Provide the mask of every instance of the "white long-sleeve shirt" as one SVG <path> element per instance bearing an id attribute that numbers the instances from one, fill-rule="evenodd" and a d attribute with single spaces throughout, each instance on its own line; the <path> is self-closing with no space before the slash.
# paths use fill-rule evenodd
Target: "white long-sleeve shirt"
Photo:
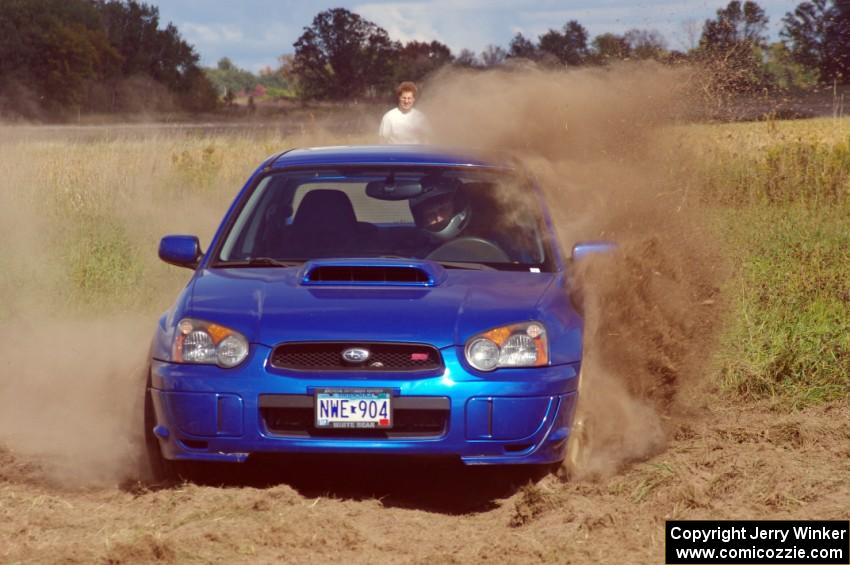
<path id="1" fill-rule="evenodd" d="M 429 126 L 425 114 L 412 107 L 406 114 L 396 107 L 384 114 L 379 129 L 379 135 L 383 143 L 394 144 L 421 144 L 427 141 Z"/>

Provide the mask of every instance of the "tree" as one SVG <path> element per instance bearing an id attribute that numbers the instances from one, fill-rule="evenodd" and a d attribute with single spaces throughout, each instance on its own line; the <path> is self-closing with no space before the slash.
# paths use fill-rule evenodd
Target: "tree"
<path id="1" fill-rule="evenodd" d="M 265 87 L 267 96 L 274 98 L 293 97 L 294 93 L 291 85 L 280 68 L 276 69 L 266 66 L 259 71 L 258 77 L 258 85 Z"/>
<path id="2" fill-rule="evenodd" d="M 395 83 L 406 80 L 415 81 L 420 81 L 430 74 L 453 61 L 453 57 L 450 48 L 444 44 L 437 41 L 426 42 L 410 41 L 399 50 L 395 73 Z"/>
<path id="3" fill-rule="evenodd" d="M 771 43 L 766 53 L 765 71 L 771 78 L 771 82 L 783 90 L 795 89 L 805 89 L 816 85 L 818 80 L 818 69 L 814 67 L 807 67 L 795 61 L 787 46 L 781 42 Z"/>
<path id="4" fill-rule="evenodd" d="M 625 37 L 611 33 L 605 33 L 595 37 L 592 43 L 592 55 L 591 59 L 598 64 L 604 64 L 612 60 L 621 60 L 628 59 L 631 55 L 632 50 L 630 45 Z"/>
<path id="5" fill-rule="evenodd" d="M 587 43 L 588 39 L 588 31 L 574 19 L 564 24 L 563 33 L 555 30 L 550 30 L 539 38 L 539 50 L 544 53 L 548 53 L 556 58 L 558 62 L 564 65 L 575 66 L 583 64 L 590 54 Z"/>
<path id="6" fill-rule="evenodd" d="M 228 92 L 248 91 L 254 89 L 259 82 L 259 78 L 249 71 L 237 67 L 229 58 L 225 57 L 218 61 L 216 68 L 206 69 L 204 71 L 207 77 L 213 85 L 220 96 L 224 96 Z"/>
<path id="7" fill-rule="evenodd" d="M 392 42 L 384 29 L 354 13 L 342 8 L 337 8 L 321 12 L 315 16 L 310 27 L 305 27 L 303 33 L 294 44 L 295 50 L 294 66 L 304 95 L 309 98 L 340 99 L 362 96 L 375 96 L 378 92 L 389 89 L 392 81 L 392 68 L 397 58 L 399 47 L 397 43 Z"/>
<path id="8" fill-rule="evenodd" d="M 177 91 L 179 104 L 185 111 L 192 112 L 207 112 L 215 109 L 218 104 L 218 95 L 214 88 L 202 70 L 197 65 L 193 65 L 180 72 L 180 83 Z"/>
<path id="9" fill-rule="evenodd" d="M 728 92 L 746 92 L 769 86 L 769 78 L 763 66 L 768 18 L 762 8 L 755 2 L 748 0 L 742 4 L 739 0 L 733 0 L 724 8 L 718 9 L 716 18 L 705 22 L 696 57 L 707 65 L 714 80 L 715 87 Z"/>
<path id="10" fill-rule="evenodd" d="M 701 36 L 703 24 L 698 20 L 694 18 L 688 18 L 680 23 L 680 28 L 681 34 L 679 37 L 679 42 L 680 46 L 684 47 L 685 52 L 691 53 L 696 51 L 699 45 L 699 40 Z"/>
<path id="11" fill-rule="evenodd" d="M 794 61 L 806 67 L 817 70 L 820 82 L 847 81 L 850 77 L 850 3 L 825 0 L 813 0 L 800 3 L 793 13 L 787 13 L 783 19 L 784 26 L 780 34 L 789 50 Z"/>
<path id="12" fill-rule="evenodd" d="M 0 6 L 0 95 L 3 99 L 2 108 L 6 113 L 21 113 L 29 117 L 37 117 L 37 113 L 42 110 L 54 115 L 73 108 L 78 110 L 86 105 L 88 97 L 88 85 L 108 75 L 120 61 L 120 56 L 110 44 L 100 24 L 98 13 L 92 4 L 85 0 L 4 0 Z M 32 96 L 28 101 L 20 96 Z"/>
<path id="13" fill-rule="evenodd" d="M 234 105 L 236 96 L 234 91 L 227 89 L 223 96 L 223 101 L 226 108 L 232 108 Z"/>
<path id="14" fill-rule="evenodd" d="M 161 84 L 177 96 L 182 106 L 191 110 L 208 110 L 215 106 L 217 94 L 198 65 L 199 57 L 192 46 L 184 41 L 176 27 L 170 23 L 160 30 L 159 11 L 157 7 L 131 0 L 92 0 L 99 10 L 103 27 L 111 44 L 122 57 L 119 78 L 125 79 L 139 75 L 148 77 Z"/>
<path id="15" fill-rule="evenodd" d="M 467 68 L 478 68 L 480 64 L 476 55 L 474 52 L 468 49 L 462 49 L 461 51 L 455 59 L 453 63 L 457 66 Z"/>
<path id="16" fill-rule="evenodd" d="M 298 97 L 300 92 L 300 86 L 297 76 L 294 71 L 294 54 L 285 54 L 278 57 L 278 67 L 274 69 L 268 67 L 260 71 L 259 78 L 259 83 L 266 87 L 268 96 L 275 98 L 291 98 Z"/>
<path id="17" fill-rule="evenodd" d="M 717 17 L 713 20 L 706 20 L 699 46 L 708 51 L 723 53 L 737 49 L 741 46 L 755 46 L 762 47 L 766 46 L 766 28 L 769 20 L 764 11 L 756 2 L 748 0 L 743 3 L 737 0 L 731 0 L 726 8 L 717 9 Z"/>
<path id="18" fill-rule="evenodd" d="M 509 45 L 509 49 L 506 58 L 523 58 L 531 60 L 536 60 L 539 55 L 537 46 L 530 40 L 524 37 L 522 33 L 517 33 L 512 39 Z"/>
<path id="19" fill-rule="evenodd" d="M 591 55 L 590 60 L 597 64 L 604 64 L 613 60 L 638 59 L 652 59 L 661 60 L 667 58 L 666 42 L 659 32 L 652 30 L 629 29 L 625 34 L 621 35 L 606 33 L 595 37 L 592 43 Z"/>
<path id="20" fill-rule="evenodd" d="M 505 50 L 502 47 L 493 45 L 488 45 L 486 49 L 481 54 L 480 58 L 484 67 L 490 68 L 498 66 L 505 61 L 507 54 Z"/>
<path id="21" fill-rule="evenodd" d="M 16 112 L 23 107 L 32 118 L 43 110 L 56 117 L 71 111 L 111 111 L 128 109 L 120 105 L 122 96 L 146 102 L 165 97 L 169 108 L 174 99 L 187 110 L 210 110 L 218 103 L 216 94 L 197 64 L 198 57 L 191 46 L 181 39 L 176 27 L 170 24 L 160 30 L 158 9 L 132 0 L 1 0 L 0 5 L 0 91 L 5 111 Z M 24 92 L 33 98 L 28 101 L 20 100 Z"/>
<path id="22" fill-rule="evenodd" d="M 640 59 L 652 59 L 661 60 L 667 56 L 667 45 L 663 36 L 656 30 L 652 30 L 630 29 L 624 34 L 624 38 L 628 44 L 633 58 Z"/>

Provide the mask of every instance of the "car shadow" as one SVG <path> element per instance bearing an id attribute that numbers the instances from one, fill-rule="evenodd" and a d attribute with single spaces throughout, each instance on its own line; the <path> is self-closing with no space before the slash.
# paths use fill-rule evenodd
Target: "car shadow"
<path id="1" fill-rule="evenodd" d="M 497 508 L 499 499 L 510 497 L 523 485 L 541 480 L 550 469 L 534 466 L 466 466 L 457 460 L 429 458 L 403 458 L 382 456 L 338 455 L 331 456 L 302 455 L 279 457 L 253 457 L 248 463 L 240 465 L 206 465 L 190 469 L 185 478 L 197 484 L 227 488 L 244 487 L 266 488 L 279 485 L 288 485 L 303 496 L 312 498 L 323 496 L 346 500 L 379 499 L 384 506 L 416 509 L 453 515 L 483 512 Z"/>

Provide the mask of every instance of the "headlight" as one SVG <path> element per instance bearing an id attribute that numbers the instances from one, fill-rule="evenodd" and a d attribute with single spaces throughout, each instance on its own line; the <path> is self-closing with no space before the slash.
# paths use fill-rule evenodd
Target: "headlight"
<path id="1" fill-rule="evenodd" d="M 185 318 L 178 323 L 172 351 L 172 358 L 175 362 L 186 363 L 215 364 L 224 368 L 230 368 L 240 364 L 248 355 L 248 343 L 245 337 L 235 331 L 220 325 L 195 319 Z"/>
<path id="2" fill-rule="evenodd" d="M 548 342 L 545 329 L 542 324 L 535 322 L 525 322 L 496 328 L 470 338 L 467 342 L 465 349 L 466 359 L 472 367 L 482 371 L 490 371 L 500 367 L 530 367 L 547 365 L 549 360 L 548 349 Z"/>

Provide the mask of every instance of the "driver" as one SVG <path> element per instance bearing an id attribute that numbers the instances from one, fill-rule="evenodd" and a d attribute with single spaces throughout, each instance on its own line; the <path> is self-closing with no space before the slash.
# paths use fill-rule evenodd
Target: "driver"
<path id="1" fill-rule="evenodd" d="M 448 241 L 458 236 L 469 224 L 472 214 L 470 203 L 466 194 L 458 185 L 452 184 L 446 185 L 442 184 L 431 188 L 421 195 L 410 200 L 409 204 L 412 215 L 417 226 L 441 241 Z"/>

